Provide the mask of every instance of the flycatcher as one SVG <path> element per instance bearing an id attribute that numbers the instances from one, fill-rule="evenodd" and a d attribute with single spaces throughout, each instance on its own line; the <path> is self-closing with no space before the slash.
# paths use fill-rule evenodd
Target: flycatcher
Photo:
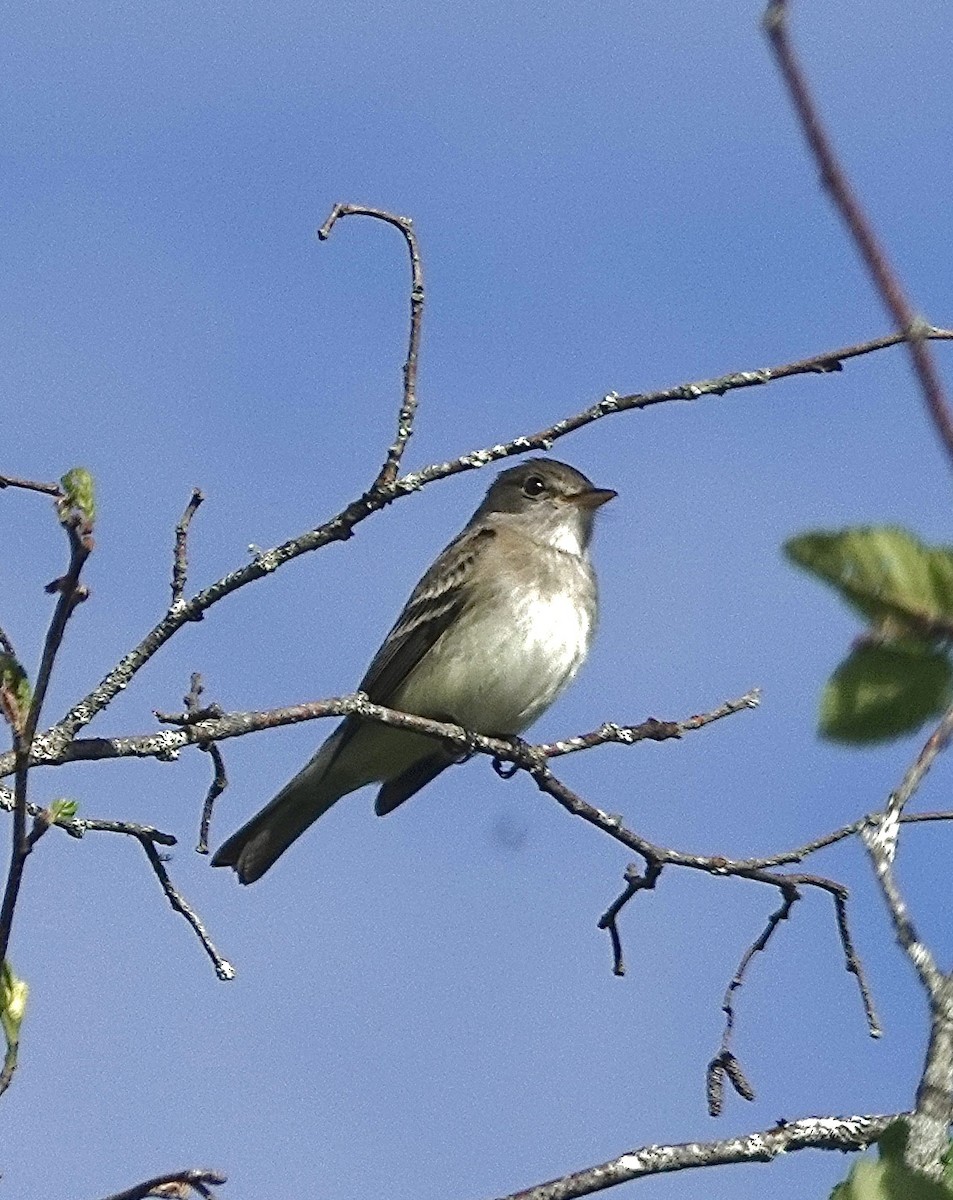
<path id="1" fill-rule="evenodd" d="M 375 704 L 458 725 L 486 736 L 514 736 L 532 725 L 574 677 L 588 655 L 597 617 L 597 587 L 588 554 L 596 510 L 618 493 L 595 487 L 581 472 L 556 460 L 532 459 L 500 473 L 463 531 L 449 544 L 419 582 L 359 685 Z M 259 879 L 297 838 L 341 797 L 373 782 L 381 783 L 375 812 L 386 815 L 458 760 L 453 751 L 431 738 L 348 716 L 323 744 L 307 765 L 256 815 L 223 844 L 212 860 L 213 866 L 231 866 L 245 885 Z"/>

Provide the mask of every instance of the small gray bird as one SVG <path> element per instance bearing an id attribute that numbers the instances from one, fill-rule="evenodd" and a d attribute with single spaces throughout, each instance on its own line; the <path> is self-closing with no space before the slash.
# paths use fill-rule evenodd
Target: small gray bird
<path id="1" fill-rule="evenodd" d="M 465 528 L 442 552 L 418 584 L 359 685 L 374 703 L 463 727 L 485 735 L 509 736 L 521 733 L 545 711 L 576 674 L 588 654 L 597 618 L 597 588 L 588 553 L 596 510 L 618 493 L 596 487 L 576 469 L 555 460 L 533 459 L 501 472 Z M 341 797 L 373 782 L 382 783 L 375 805 L 379 816 L 390 812 L 458 760 L 452 750 L 426 737 L 348 716 L 323 744 L 309 763 L 256 815 L 221 846 L 211 864 L 233 867 L 242 883 L 257 881 L 298 837 Z"/>

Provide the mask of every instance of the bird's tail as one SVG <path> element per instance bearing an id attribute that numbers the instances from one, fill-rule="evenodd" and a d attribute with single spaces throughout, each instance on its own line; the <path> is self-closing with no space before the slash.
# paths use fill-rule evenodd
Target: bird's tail
<path id="1" fill-rule="evenodd" d="M 345 721 L 326 741 L 312 760 L 263 808 L 221 846 L 212 859 L 212 866 L 231 866 L 242 884 L 249 884 L 260 878 L 302 833 L 340 798 L 358 784 L 344 785 L 331 768 L 345 738 L 350 731 Z"/>

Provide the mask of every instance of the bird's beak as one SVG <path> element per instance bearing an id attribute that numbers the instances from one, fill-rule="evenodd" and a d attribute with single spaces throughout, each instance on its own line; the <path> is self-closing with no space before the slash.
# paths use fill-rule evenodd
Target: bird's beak
<path id="1" fill-rule="evenodd" d="M 568 502 L 584 509 L 594 510 L 610 501 L 619 494 L 614 490 L 610 489 L 591 488 L 576 493 L 566 498 Z"/>

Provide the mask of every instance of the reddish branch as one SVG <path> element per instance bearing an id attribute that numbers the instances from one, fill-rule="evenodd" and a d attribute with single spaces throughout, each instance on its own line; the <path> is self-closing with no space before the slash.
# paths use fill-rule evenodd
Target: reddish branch
<path id="1" fill-rule="evenodd" d="M 789 0 L 772 0 L 765 13 L 764 24 L 770 43 L 811 151 L 818 165 L 822 182 L 840 213 L 885 304 L 907 344 L 929 413 L 949 459 L 953 464 L 953 420 L 932 354 L 927 344 L 930 328 L 914 310 L 834 150 L 810 91 L 805 74 L 793 49 L 787 22 Z"/>

